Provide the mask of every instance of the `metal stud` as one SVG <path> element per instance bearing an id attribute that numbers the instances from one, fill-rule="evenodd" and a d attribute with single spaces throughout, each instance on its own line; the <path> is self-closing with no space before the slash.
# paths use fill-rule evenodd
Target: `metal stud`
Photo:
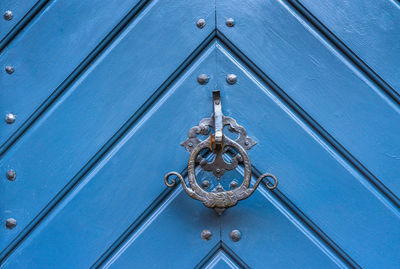
<path id="1" fill-rule="evenodd" d="M 14 181 L 16 177 L 16 172 L 14 170 L 10 169 L 8 171 L 7 169 L 6 175 L 7 179 L 11 181 Z"/>
<path id="2" fill-rule="evenodd" d="M 230 188 L 233 189 L 237 188 L 239 185 L 237 181 L 232 181 L 230 184 Z"/>
<path id="3" fill-rule="evenodd" d="M 218 184 L 215 188 L 216 191 L 219 192 L 223 192 L 224 190 L 221 184 Z"/>
<path id="4" fill-rule="evenodd" d="M 206 21 L 203 19 L 199 19 L 196 24 L 199 29 L 200 27 L 200 29 L 204 27 L 206 25 Z"/>
<path id="5" fill-rule="evenodd" d="M 231 85 L 235 84 L 237 81 L 237 76 L 234 74 L 228 74 L 226 78 L 227 83 Z"/>
<path id="6" fill-rule="evenodd" d="M 229 27 L 233 27 L 235 24 L 234 19 L 232 18 L 228 18 L 226 21 L 226 25 Z"/>
<path id="7" fill-rule="evenodd" d="M 13 66 L 6 66 L 5 69 L 8 74 L 11 74 L 15 72 L 13 71 L 15 71 Z"/>
<path id="8" fill-rule="evenodd" d="M 241 234 L 239 230 L 234 230 L 230 233 L 230 237 L 233 242 L 238 242 L 241 238 Z"/>
<path id="9" fill-rule="evenodd" d="M 12 228 L 16 227 L 17 222 L 16 221 L 14 218 L 10 218 L 6 220 L 6 227 L 9 229 L 14 229 Z"/>
<path id="10" fill-rule="evenodd" d="M 207 240 L 207 241 L 211 239 L 212 235 L 211 231 L 207 230 L 203 230 L 201 233 L 201 237 L 203 240 Z"/>
<path id="11" fill-rule="evenodd" d="M 15 115 L 11 113 L 7 113 L 5 119 L 6 123 L 11 124 L 15 122 Z"/>
<path id="12" fill-rule="evenodd" d="M 207 189 L 210 187 L 210 182 L 208 180 L 204 180 L 203 182 L 202 180 L 202 183 L 201 187 L 206 190 Z"/>
<path id="13" fill-rule="evenodd" d="M 5 11 L 4 15 L 3 15 L 5 20 L 9 20 L 8 21 L 12 19 L 13 18 L 13 14 L 12 11 L 8 10 L 6 11 Z"/>
<path id="14" fill-rule="evenodd" d="M 205 74 L 200 74 L 197 79 L 198 83 L 202 85 L 204 85 L 208 83 L 209 79 L 209 77 Z"/>

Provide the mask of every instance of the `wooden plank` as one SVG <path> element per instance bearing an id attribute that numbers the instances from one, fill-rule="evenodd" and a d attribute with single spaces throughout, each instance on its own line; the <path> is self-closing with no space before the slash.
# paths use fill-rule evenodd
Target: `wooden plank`
<path id="1" fill-rule="evenodd" d="M 242 201 L 236 206 L 227 210 L 222 216 L 221 239 L 224 242 L 238 255 L 243 258 L 250 268 L 347 268 L 346 264 L 326 250 L 313 236 L 310 232 L 301 225 L 295 217 L 283 209 L 281 204 L 272 198 L 268 191 L 260 187 L 251 197 L 246 200 Z M 229 234 L 234 230 L 238 230 L 241 234 L 241 239 L 237 242 L 232 241 Z"/>
<path id="2" fill-rule="evenodd" d="M 44 265 L 50 261 L 45 253 L 56 247 L 57 251 L 52 253 L 52 259 L 54 263 L 70 268 L 89 268 L 108 248 L 140 215 L 166 187 L 164 183 L 164 175 L 171 170 L 182 171 L 187 164 L 188 154 L 180 145 L 187 135 L 187 131 L 202 118 L 210 116 L 211 106 L 211 92 L 208 87 L 199 85 L 196 80 L 198 73 L 215 65 L 215 57 L 211 57 L 208 50 L 205 55 L 178 80 L 174 85 L 143 117 L 82 181 L 49 215 L 33 232 L 11 255 L 4 263 L 4 268 L 27 265 L 34 259 L 36 264 Z M 182 200 L 181 208 L 186 212 L 192 208 L 193 204 L 189 196 Z M 174 214 L 171 220 L 176 224 L 186 222 L 188 218 L 193 218 L 182 213 L 179 217 Z M 199 238 L 201 230 L 194 235 Z M 50 243 L 46 238 L 52 238 Z M 158 15 L 160 10 L 155 9 Z M 193 107 L 197 108 L 194 112 Z"/>
<path id="3" fill-rule="evenodd" d="M 312 129 L 286 104 L 279 100 L 273 92 L 247 70 L 241 63 L 223 48 L 218 58 L 219 70 L 218 85 L 222 88 L 221 97 L 227 96 L 222 101 L 225 106 L 225 114 L 236 119 L 238 123 L 246 128 L 248 135 L 254 139 L 258 144 L 249 151 L 250 160 L 255 167 L 263 173 L 268 172 L 276 175 L 279 180 L 279 190 L 325 234 L 357 263 L 362 267 L 374 266 L 379 265 L 386 268 L 396 268 L 400 263 L 398 252 L 393 246 L 400 244 L 400 215 L 398 209 L 388 202 L 382 194 L 374 188 L 364 176 L 353 167 L 329 144 Z M 262 220 L 255 216 L 254 221 L 249 227 L 254 228 L 254 233 L 260 234 L 259 229 L 268 229 L 268 219 Z M 225 81 L 226 73 L 234 73 L 238 76 L 236 85 L 229 86 Z M 247 208 L 257 215 L 259 211 L 248 208 L 255 204 L 251 202 Z M 377 245 L 381 251 L 376 252 Z M 287 71 L 286 75 L 293 74 Z M 266 227 L 262 224 L 265 220 Z"/>
<path id="4" fill-rule="evenodd" d="M 1 16 L 0 31 L 0 41 L 4 39 L 4 38 L 15 26 L 19 21 L 21 21 L 26 14 L 38 1 L 36 0 L 26 0 L 20 1 L 6 0 L 2 0 L 0 3 Z M 7 10 L 12 12 L 12 17 L 10 20 L 4 19 L 4 14 Z"/>
<path id="5" fill-rule="evenodd" d="M 400 181 L 398 180 L 400 172 L 399 158 L 400 154 L 400 108 L 389 98 L 336 50 L 332 47 L 305 22 L 289 7 L 282 2 L 272 1 L 255 1 L 251 3 L 236 1 L 224 4 L 224 1 L 217 3 L 218 17 L 218 27 L 228 39 L 283 90 L 302 109 L 337 141 L 337 145 L 345 148 L 355 159 L 360 168 L 372 173 L 371 179 L 388 195 L 400 195 Z M 230 28 L 225 25 L 226 18 L 235 16 L 236 25 Z M 398 202 L 399 198 L 393 197 Z"/>
<path id="6" fill-rule="evenodd" d="M 45 8 L 5 49 L 0 57 L 0 66 L 12 65 L 15 70 L 12 75 L 2 72 L 2 89 L 0 97 L 2 101 L 0 111 L 3 118 L 8 113 L 16 114 L 16 122 L 8 125 L 4 120 L 1 121 L 0 136 L 0 144 L 3 145 L 6 141 L 30 116 L 57 88 L 122 19 L 140 0 L 119 1 L 118 5 L 114 1 L 99 2 L 71 0 L 73 1 L 55 1 L 49 4 Z"/>
<path id="7" fill-rule="evenodd" d="M 216 217 L 216 213 L 205 207 L 197 201 L 188 198 L 187 194 L 179 187 L 179 196 L 174 199 L 166 209 L 145 229 L 139 231 L 131 235 L 116 253 L 104 264 L 104 268 L 130 268 L 135 267 L 140 268 L 144 266 L 147 268 L 192 268 L 220 241 L 220 219 Z M 211 239 L 207 241 L 201 238 L 201 233 L 204 229 L 208 229 L 212 234 Z M 184 255 L 185 251 L 189 255 Z"/>
<path id="8" fill-rule="evenodd" d="M 339 2 L 330 0 L 318 3 L 308 0 L 299 0 L 310 12 L 352 50 L 358 56 L 368 65 L 373 69 L 400 94 L 400 26 L 400 8 L 399 3 L 394 0 L 367 0 L 343 1 Z"/>
<path id="9" fill-rule="evenodd" d="M 210 74 L 210 82 L 205 86 L 199 85 L 196 80 L 198 74 L 215 67 L 216 56 L 211 47 L 154 106 L 144 116 L 82 181 L 49 215 L 11 255 L 4 264 L 4 268 L 27 265 L 32 259 L 38 264 L 45 265 L 49 263 L 46 253 L 51 249 L 57 248 L 57 252 L 52 252 L 52 259 L 66 267 L 88 267 L 138 218 L 142 211 L 146 209 L 165 187 L 163 177 L 166 172 L 183 169 L 187 166 L 188 153 L 180 146 L 180 142 L 184 141 L 190 128 L 198 123 L 201 118 L 208 117 L 212 111 L 211 100 L 211 91 L 216 84 L 215 74 Z M 199 243 L 201 229 L 213 227 L 214 223 L 219 221 L 216 213 L 182 193 L 153 223 L 146 229 L 132 234 L 108 263 L 117 267 L 138 264 L 158 265 L 151 260 L 157 255 L 155 262 L 191 265 L 191 267 L 199 262 L 198 254 L 206 255 L 203 245 L 208 242 Z M 316 266 L 322 262 L 330 264 L 329 258 L 294 226 L 288 220 L 281 220 L 280 235 L 296 233 L 299 246 L 308 246 L 302 250 L 313 259 L 307 264 Z M 172 247 L 175 243 L 185 249 L 195 250 L 193 254 L 171 260 L 170 253 L 164 246 L 170 244 Z M 223 97 L 226 109 L 233 109 L 228 100 L 238 98 L 234 93 L 232 97 Z M 290 245 L 286 251 L 296 249 L 296 245 Z M 284 218 L 276 211 L 275 217 Z M 201 244 L 200 252 L 196 247 Z M 200 224 L 209 225 L 203 228 Z M 70 233 L 66 238 L 65 232 Z"/>
<path id="10" fill-rule="evenodd" d="M 214 7 L 211 2 L 206 5 L 201 1 L 195 1 L 188 7 L 184 3 L 173 4 L 169 1 L 153 1 L 119 37 L 90 67 L 71 87 L 29 130 L 4 156 L 1 161 L 1 170 L 14 169 L 17 174 L 17 180 L 5 182 L 1 194 L 6 200 L 2 204 L 2 220 L 13 216 L 19 223 L 13 230 L 4 229 L 0 231 L 2 237 L 0 248 L 6 247 L 80 170 L 121 127 L 156 91 L 169 77 L 191 54 L 214 29 L 211 18 L 214 18 Z M 203 16 L 209 22 L 202 30 L 196 27 L 197 16 Z M 160 20 L 165 22 L 160 24 Z"/>

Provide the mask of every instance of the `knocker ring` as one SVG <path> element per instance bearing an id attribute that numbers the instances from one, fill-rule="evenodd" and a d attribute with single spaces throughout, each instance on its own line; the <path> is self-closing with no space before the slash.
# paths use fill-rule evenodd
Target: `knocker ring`
<path id="1" fill-rule="evenodd" d="M 168 187 L 172 187 L 176 185 L 178 179 L 181 183 L 185 192 L 192 198 L 203 202 L 206 207 L 215 209 L 218 214 L 222 214 L 225 209 L 236 205 L 241 200 L 248 198 L 257 188 L 263 179 L 272 179 L 274 183 L 267 182 L 266 187 L 271 190 L 277 188 L 278 180 L 273 174 L 264 174 L 259 177 L 252 187 L 250 187 L 251 179 L 251 163 L 247 152 L 257 143 L 248 136 L 244 128 L 236 123 L 235 119 L 223 116 L 220 95 L 220 91 L 213 91 L 213 98 L 214 112 L 210 118 L 206 118 L 200 121 L 199 125 L 191 128 L 187 139 L 181 144 L 190 154 L 188 165 L 188 185 L 180 173 L 174 172 L 170 172 L 166 174 L 164 179 L 165 183 Z M 211 191 L 205 191 L 197 182 L 195 169 L 198 163 L 202 169 L 213 173 L 219 182 L 222 175 L 227 171 L 233 170 L 241 163 L 244 168 L 244 177 L 241 185 L 236 188 L 229 190 L 224 190 L 220 184 Z M 213 161 L 209 162 L 202 156 L 201 152 L 209 150 L 216 155 Z M 223 127 L 228 126 L 229 131 L 238 134 L 238 138 L 234 140 L 223 134 Z M 229 164 L 226 162 L 222 156 L 227 153 L 233 155 Z M 197 135 L 209 135 L 206 139 L 201 141 Z M 210 133 L 210 128 L 214 128 L 214 133 Z"/>

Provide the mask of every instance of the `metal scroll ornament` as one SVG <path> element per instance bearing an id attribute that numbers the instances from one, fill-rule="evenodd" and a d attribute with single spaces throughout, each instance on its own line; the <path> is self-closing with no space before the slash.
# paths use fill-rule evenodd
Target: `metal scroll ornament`
<path id="1" fill-rule="evenodd" d="M 187 194 L 194 199 L 201 201 L 207 207 L 215 209 L 218 214 L 222 214 L 225 209 L 236 205 L 241 200 L 248 198 L 257 188 L 263 179 L 272 179 L 273 183 L 269 182 L 265 185 L 271 190 L 277 187 L 278 182 L 276 177 L 271 174 L 264 174 L 259 177 L 253 186 L 250 187 L 251 175 L 251 163 L 247 152 L 257 143 L 248 136 L 244 128 L 238 124 L 233 118 L 224 116 L 222 112 L 221 100 L 219 91 L 213 91 L 213 98 L 214 112 L 210 118 L 201 119 L 198 126 L 192 127 L 189 132 L 188 137 L 181 145 L 190 152 L 190 156 L 188 164 L 188 183 L 187 185 L 181 174 L 174 172 L 169 172 L 164 179 L 167 186 L 172 187 L 177 184 L 176 178 L 178 178 Z M 219 182 L 222 175 L 227 171 L 235 169 L 240 163 L 244 168 L 244 178 L 241 185 L 236 188 L 229 190 L 224 190 L 220 184 L 211 191 L 207 191 L 200 186 L 197 182 L 195 172 L 196 165 L 200 165 L 201 169 L 212 172 Z M 228 130 L 238 135 L 237 139 L 233 140 L 222 133 L 225 126 L 229 126 Z M 209 162 L 201 155 L 205 151 L 212 152 L 215 156 L 213 160 Z M 229 162 L 226 162 L 222 155 L 229 154 L 233 156 Z M 209 136 L 204 140 L 199 140 L 198 135 Z M 210 132 L 214 128 L 214 133 Z"/>

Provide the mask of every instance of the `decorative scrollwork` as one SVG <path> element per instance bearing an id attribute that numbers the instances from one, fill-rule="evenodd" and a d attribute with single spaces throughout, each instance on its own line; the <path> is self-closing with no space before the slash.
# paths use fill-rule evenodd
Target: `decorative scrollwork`
<path id="1" fill-rule="evenodd" d="M 192 127 L 189 132 L 188 137 L 181 145 L 190 153 L 188 165 L 188 185 L 179 173 L 175 172 L 170 172 L 164 177 L 165 184 L 169 187 L 174 187 L 177 183 L 177 179 L 182 183 L 183 188 L 188 195 L 194 199 L 202 201 L 205 206 L 214 209 L 220 214 L 227 208 L 234 206 L 241 200 L 248 198 L 255 190 L 263 179 L 273 179 L 273 186 L 269 180 L 266 184 L 268 189 L 272 190 L 277 187 L 278 181 L 274 175 L 270 174 L 264 174 L 259 177 L 254 185 L 250 188 L 251 174 L 251 163 L 247 153 L 256 143 L 254 140 L 247 136 L 245 129 L 241 126 L 232 118 L 223 116 L 221 109 L 221 105 L 219 92 L 213 92 L 214 113 L 208 118 L 202 119 L 197 126 Z M 196 180 L 195 171 L 196 164 L 200 164 L 200 166 L 203 170 L 212 172 L 218 179 L 227 171 L 235 169 L 241 163 L 244 168 L 244 177 L 240 186 L 231 190 L 225 191 L 219 184 L 220 190 L 207 191 L 200 187 Z M 233 140 L 221 133 L 224 126 L 229 126 L 228 130 L 238 135 L 237 139 Z M 215 155 L 214 159 L 210 162 L 200 154 L 203 150 L 211 151 Z M 223 155 L 229 151 L 235 154 L 229 163 L 224 160 Z M 198 138 L 199 135 L 208 136 L 205 140 L 201 140 Z M 213 135 L 217 133 L 222 134 L 218 139 Z M 222 121 L 216 123 L 217 119 Z M 214 133 L 210 132 L 214 128 Z M 177 178 L 171 178 L 173 175 Z"/>

